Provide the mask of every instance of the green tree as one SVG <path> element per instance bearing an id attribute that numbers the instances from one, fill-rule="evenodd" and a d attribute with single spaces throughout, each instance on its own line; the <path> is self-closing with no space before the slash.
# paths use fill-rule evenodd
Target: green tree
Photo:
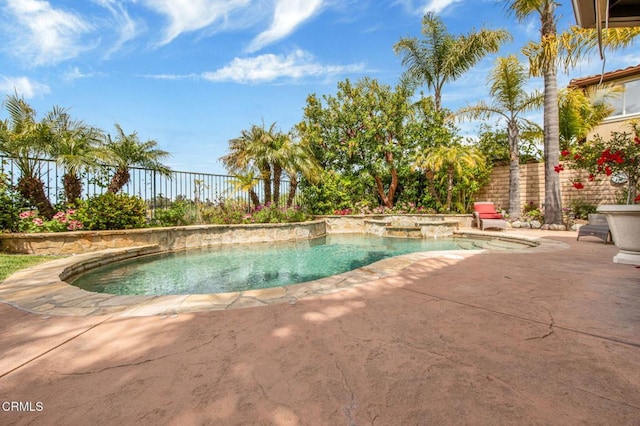
<path id="1" fill-rule="evenodd" d="M 423 41 L 416 38 L 401 38 L 394 46 L 395 53 L 402 55 L 402 65 L 407 68 L 404 77 L 408 81 L 417 86 L 426 83 L 429 88 L 433 90 L 436 110 L 441 110 L 442 89 L 445 83 L 455 80 L 471 68 L 489 53 L 496 53 L 503 42 L 511 40 L 511 36 L 507 31 L 485 29 L 456 37 L 448 33 L 446 27 L 440 18 L 431 12 L 423 17 L 422 26 Z"/>
<path id="2" fill-rule="evenodd" d="M 310 149 L 294 139 L 291 133 L 285 133 L 275 130 L 275 122 L 267 130 L 263 122 L 262 126 L 252 125 L 250 129 L 241 131 L 241 135 L 229 141 L 229 153 L 220 159 L 228 170 L 236 174 L 259 174 L 263 181 L 265 197 L 264 203 L 270 203 L 279 204 L 281 196 L 280 192 L 282 177 L 285 172 L 290 179 L 293 196 L 289 193 L 287 199 L 287 204 L 292 203 L 298 182 L 298 172 L 310 178 L 318 168 Z"/>
<path id="3" fill-rule="evenodd" d="M 97 129 L 87 125 L 81 121 L 72 119 L 67 110 L 59 107 L 54 107 L 50 113 L 45 117 L 45 121 L 49 126 L 54 136 L 50 154 L 60 164 L 64 166 L 63 184 L 65 199 L 68 204 L 75 205 L 82 194 L 82 182 L 79 174 L 86 170 L 97 169 L 100 161 L 109 161 L 109 153 L 100 146 L 100 140 L 105 136 Z"/>
<path id="4" fill-rule="evenodd" d="M 545 224 L 562 224 L 562 211 L 560 179 L 554 168 L 559 162 L 559 121 L 557 75 L 558 64 L 564 64 L 564 68 L 568 69 L 578 61 L 589 54 L 601 43 L 605 47 L 614 48 L 627 46 L 635 36 L 640 33 L 640 29 L 622 28 L 604 30 L 600 35 L 594 30 L 573 28 L 568 31 L 558 35 L 556 10 L 558 3 L 554 0 L 510 0 L 509 7 L 519 21 L 533 15 L 540 18 L 540 42 L 530 42 L 522 51 L 529 59 L 531 75 L 544 78 L 544 112 L 543 119 L 544 141 L 545 183 Z"/>
<path id="5" fill-rule="evenodd" d="M 468 117 L 474 119 L 487 119 L 495 115 L 502 117 L 506 122 L 509 151 L 509 213 L 511 217 L 517 218 L 521 215 L 519 155 L 520 151 L 520 132 L 523 125 L 530 126 L 536 125 L 525 118 L 522 114 L 541 108 L 543 101 L 543 95 L 536 91 L 529 94 L 526 90 L 526 84 L 528 80 L 528 71 L 515 55 L 511 55 L 505 58 L 498 58 L 496 65 L 489 78 L 491 103 L 481 102 L 473 106 L 469 106 L 460 110 L 457 114 L 463 118 Z"/>
<path id="6" fill-rule="evenodd" d="M 39 210 L 39 213 L 47 218 L 52 218 L 55 212 L 44 190 L 44 183 L 41 179 L 43 160 L 50 155 L 54 136 L 49 126 L 43 121 L 36 121 L 36 111 L 22 98 L 15 94 L 7 97 L 5 104 L 9 117 L 4 120 L 0 121 L 0 152 L 12 158 L 20 173 L 17 188 L 21 195 Z"/>
<path id="7" fill-rule="evenodd" d="M 157 142 L 154 140 L 149 140 L 145 142 L 141 142 L 136 132 L 127 135 L 119 124 L 115 123 L 117 133 L 114 139 L 109 133 L 106 137 L 105 147 L 108 152 L 110 162 L 114 165 L 116 169 L 107 188 L 107 193 L 117 194 L 130 180 L 130 168 L 136 166 L 142 167 L 150 170 L 155 171 L 167 176 L 171 176 L 171 169 L 162 164 L 162 161 L 170 156 L 169 152 L 157 148 Z"/>
<path id="8" fill-rule="evenodd" d="M 570 87 L 559 92 L 559 124 L 560 150 L 569 149 L 576 143 L 586 140 L 588 133 L 597 126 L 615 110 L 608 101 L 619 96 L 622 92 L 621 86 L 607 86 L 605 87 L 591 87 L 586 90 L 574 87 Z"/>
<path id="9" fill-rule="evenodd" d="M 308 97 L 303 120 L 298 126 L 301 138 L 311 146 L 321 165 L 326 168 L 344 175 L 357 175 L 362 179 L 371 179 L 375 185 L 376 191 L 381 203 L 388 207 L 393 207 L 396 193 L 399 183 L 398 171 L 404 162 L 408 164 L 409 153 L 413 152 L 418 140 L 408 137 L 407 122 L 413 119 L 414 111 L 410 102 L 411 93 L 406 86 L 400 85 L 393 90 L 388 86 L 379 84 L 375 79 L 364 78 L 353 85 L 348 79 L 338 83 L 338 90 L 335 96 L 323 96 L 324 103 L 313 94 Z"/>
<path id="10" fill-rule="evenodd" d="M 473 178 L 473 172 L 475 168 L 484 167 L 485 163 L 485 158 L 475 147 L 467 146 L 457 143 L 450 145 L 445 145 L 434 148 L 430 148 L 417 153 L 415 160 L 415 166 L 427 173 L 436 174 L 443 171 L 442 177 L 446 188 L 446 199 L 443 206 L 445 212 L 451 212 L 453 196 L 456 180 L 469 180 Z"/>
<path id="11" fill-rule="evenodd" d="M 322 170 L 308 144 L 298 138 L 294 139 L 290 133 L 282 147 L 283 159 L 283 169 L 286 173 L 289 179 L 289 192 L 287 196 L 287 207 L 292 207 L 301 177 L 310 183 L 317 183 L 320 179 Z"/>

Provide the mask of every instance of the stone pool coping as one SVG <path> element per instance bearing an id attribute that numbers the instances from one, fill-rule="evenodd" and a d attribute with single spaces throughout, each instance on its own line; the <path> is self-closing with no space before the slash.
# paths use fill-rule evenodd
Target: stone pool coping
<path id="1" fill-rule="evenodd" d="M 135 247 L 105 250 L 77 255 L 48 262 L 16 272 L 0 283 L 0 301 L 25 311 L 52 316 L 97 316 L 101 315 L 130 316 L 174 315 L 186 313 L 254 307 L 282 303 L 294 304 L 300 299 L 325 295 L 364 285 L 381 278 L 395 275 L 419 261 L 430 258 L 462 258 L 491 251 L 485 250 L 466 250 L 419 252 L 381 260 L 370 265 L 337 275 L 294 285 L 229 293 L 211 294 L 146 296 L 124 296 L 90 292 L 68 284 L 64 280 L 85 270 L 128 258 L 161 252 L 159 245 L 146 245 Z M 481 231 L 461 230 L 456 235 L 478 238 L 496 238 L 527 243 L 532 247 L 492 253 L 497 256 L 523 252 L 530 253 L 554 251 L 568 248 L 567 244 L 554 240 L 513 234 L 507 235 Z"/>

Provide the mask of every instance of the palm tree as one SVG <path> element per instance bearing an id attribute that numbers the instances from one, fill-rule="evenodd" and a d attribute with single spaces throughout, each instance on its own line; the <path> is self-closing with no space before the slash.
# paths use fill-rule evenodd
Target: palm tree
<path id="1" fill-rule="evenodd" d="M 302 175 L 309 183 L 317 183 L 322 170 L 315 157 L 311 149 L 307 144 L 300 140 L 295 141 L 290 134 L 282 148 L 283 158 L 283 168 L 289 178 L 290 183 L 286 206 L 290 208 L 293 204 L 299 182 L 299 175 Z"/>
<path id="2" fill-rule="evenodd" d="M 51 154 L 56 161 L 64 166 L 65 172 L 63 179 L 63 184 L 65 199 L 68 204 L 74 205 L 81 196 L 82 192 L 82 182 L 79 175 L 83 170 L 92 169 L 97 169 L 100 161 L 109 161 L 108 152 L 99 146 L 102 135 L 100 131 L 77 120 L 73 120 L 66 110 L 55 106 L 50 113 L 44 119 L 49 125 L 54 135 L 54 143 L 51 150 Z"/>
<path id="3" fill-rule="evenodd" d="M 171 169 L 160 162 L 171 155 L 168 152 L 157 148 L 157 142 L 154 140 L 149 140 L 145 142 L 141 142 L 138 137 L 136 132 L 128 135 L 125 133 L 120 125 L 116 123 L 115 125 L 117 132 L 116 138 L 112 139 L 111 135 L 107 135 L 105 147 L 109 153 L 111 160 L 116 168 L 116 170 L 107 189 L 108 193 L 116 193 L 122 189 L 130 180 L 130 174 L 129 169 L 133 166 L 139 166 L 150 170 L 155 171 L 167 176 L 171 176 Z"/>
<path id="4" fill-rule="evenodd" d="M 40 214 L 48 218 L 52 218 L 55 212 L 44 190 L 44 183 L 41 179 L 41 172 L 44 158 L 49 155 L 53 141 L 53 134 L 47 123 L 36 121 L 36 113 L 34 109 L 16 94 L 8 96 L 5 105 L 10 117 L 0 122 L 0 152 L 12 158 L 20 173 L 17 188 L 23 197 L 31 202 L 38 210 Z"/>
<path id="5" fill-rule="evenodd" d="M 423 17 L 422 26 L 422 33 L 425 39 L 421 40 L 414 38 L 402 38 L 394 46 L 395 54 L 402 54 L 402 65 L 408 67 L 403 78 L 417 87 L 425 82 L 428 87 L 434 91 L 435 105 L 436 112 L 441 109 L 441 103 L 442 89 L 445 83 L 455 80 L 471 68 L 487 54 L 497 52 L 501 44 L 512 39 L 511 35 L 507 31 L 485 29 L 457 37 L 447 33 L 447 28 L 439 17 L 432 13 L 428 13 Z"/>
<path id="6" fill-rule="evenodd" d="M 301 160 L 295 157 L 303 153 L 297 149 L 291 139 L 291 135 L 275 130 L 276 122 L 266 129 L 264 123 L 260 126 L 252 125 L 250 129 L 241 131 L 240 137 L 229 140 L 229 153 L 219 159 L 233 173 L 247 173 L 250 169 L 260 174 L 264 185 L 265 203 L 272 202 L 277 205 L 280 201 L 280 187 L 283 173 L 292 168 L 294 163 Z"/>
<path id="7" fill-rule="evenodd" d="M 233 173 L 232 176 L 233 178 L 231 182 L 233 186 L 233 191 L 246 191 L 249 195 L 251 201 L 256 208 L 261 203 L 258 196 L 254 188 L 260 182 L 254 171 L 250 169 L 243 173 Z"/>
<path id="8" fill-rule="evenodd" d="M 252 169 L 259 173 L 263 181 L 265 197 L 265 204 L 273 199 L 271 187 L 272 177 L 272 165 L 269 157 L 273 150 L 268 148 L 273 145 L 275 123 L 267 130 L 263 122 L 262 126 L 254 125 L 248 130 L 242 130 L 240 137 L 229 140 L 229 153 L 219 159 L 231 173 L 246 173 Z"/>
<path id="9" fill-rule="evenodd" d="M 417 154 L 415 160 L 415 166 L 422 170 L 428 175 L 434 175 L 442 171 L 445 172 L 443 179 L 445 181 L 447 193 L 444 209 L 448 213 L 451 209 L 452 199 L 455 182 L 456 177 L 465 179 L 466 171 L 480 166 L 484 164 L 485 160 L 482 155 L 476 148 L 456 143 L 452 145 L 445 145 L 434 148 L 429 148 Z"/>
<path id="10" fill-rule="evenodd" d="M 585 141 L 589 132 L 597 126 L 615 110 L 608 101 L 619 96 L 623 90 L 621 86 L 606 86 L 597 88 L 592 86 L 585 90 L 579 88 L 571 87 L 559 92 L 559 123 L 560 149 L 568 149 L 573 143 Z"/>
<path id="11" fill-rule="evenodd" d="M 523 49 L 523 53 L 529 58 L 531 75 L 538 77 L 542 76 L 544 81 L 544 115 L 543 119 L 544 135 L 545 189 L 545 224 L 562 224 L 562 209 L 559 174 L 553 169 L 559 162 L 559 121 L 557 75 L 557 68 L 562 58 L 566 70 L 598 46 L 599 34 L 594 30 L 574 28 L 558 36 L 556 27 L 557 19 L 555 12 L 558 4 L 556 0 L 511 0 L 509 7 L 518 20 L 523 20 L 533 14 L 540 17 L 540 42 L 531 42 Z M 634 37 L 640 33 L 640 29 L 618 28 L 603 31 L 600 40 L 603 45 L 614 48 L 627 46 Z"/>
<path id="12" fill-rule="evenodd" d="M 515 55 L 511 55 L 505 58 L 498 58 L 496 65 L 489 79 L 490 88 L 491 104 L 483 102 L 462 109 L 457 113 L 461 117 L 468 117 L 473 119 L 488 118 L 493 115 L 501 116 L 506 120 L 509 149 L 509 168 L 510 172 L 509 183 L 509 212 L 511 217 L 518 218 L 521 214 L 519 171 L 520 130 L 523 124 L 531 127 L 536 125 L 522 116 L 522 114 L 540 108 L 543 102 L 543 95 L 536 91 L 530 94 L 526 92 L 525 88 L 528 78 L 528 71 Z"/>

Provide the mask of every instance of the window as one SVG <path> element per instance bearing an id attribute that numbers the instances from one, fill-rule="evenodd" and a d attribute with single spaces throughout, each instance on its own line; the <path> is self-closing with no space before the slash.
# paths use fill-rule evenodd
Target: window
<path id="1" fill-rule="evenodd" d="M 615 117 L 636 114 L 640 114 L 640 80 L 635 80 L 622 83 L 619 84 L 625 88 L 625 90 L 621 96 L 611 102 L 614 110 L 610 117 Z"/>

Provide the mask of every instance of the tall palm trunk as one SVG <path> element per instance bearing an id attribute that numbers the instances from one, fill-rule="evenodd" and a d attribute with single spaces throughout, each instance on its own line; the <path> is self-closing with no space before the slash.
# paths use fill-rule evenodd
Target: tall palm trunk
<path id="1" fill-rule="evenodd" d="M 111 181 L 107 189 L 107 193 L 112 193 L 114 194 L 121 190 L 130 180 L 130 174 L 128 168 L 122 167 L 118 168 Z"/>
<path id="2" fill-rule="evenodd" d="M 37 207 L 39 214 L 49 219 L 53 217 L 55 213 L 53 206 L 46 195 L 44 189 L 44 183 L 38 178 L 30 176 L 26 176 L 19 179 L 17 188 L 21 195 L 32 203 Z"/>
<path id="3" fill-rule="evenodd" d="M 272 202 L 273 198 L 272 199 L 271 176 L 271 168 L 268 166 L 261 170 L 261 175 L 263 182 L 265 196 L 264 203 L 265 205 Z"/>
<path id="4" fill-rule="evenodd" d="M 69 172 L 63 176 L 63 184 L 66 202 L 70 205 L 76 205 L 77 200 L 81 198 L 82 192 L 82 182 L 80 178 L 75 173 Z"/>
<path id="5" fill-rule="evenodd" d="M 520 187 L 519 170 L 519 129 L 516 120 L 510 120 L 507 127 L 509 147 L 509 154 L 510 158 L 509 169 L 509 213 L 511 218 L 519 218 L 521 214 Z"/>
<path id="6" fill-rule="evenodd" d="M 545 197 L 544 220 L 546 224 L 562 224 L 562 204 L 559 172 L 558 174 L 553 168 L 559 164 L 559 123 L 558 100 L 556 69 L 555 63 L 550 63 L 544 72 L 544 140 L 545 144 L 544 149 L 545 177 Z"/>
<path id="7" fill-rule="evenodd" d="M 275 205 L 279 205 L 280 193 L 280 189 L 282 173 L 282 167 L 277 164 L 273 166 L 273 201 Z"/>
<path id="8" fill-rule="evenodd" d="M 544 84 L 544 113 L 543 117 L 544 133 L 545 190 L 545 201 L 544 220 L 546 224 L 562 224 L 562 207 L 560 181 L 559 175 L 553 168 L 559 164 L 559 119 L 557 77 L 557 67 L 556 60 L 547 60 L 542 68 Z M 556 37 L 556 25 L 554 15 L 556 3 L 552 1 L 547 1 L 541 13 L 541 27 L 542 39 Z"/>
<path id="9" fill-rule="evenodd" d="M 297 190 L 298 183 L 297 176 L 293 173 L 290 177 L 290 185 L 287 200 L 287 207 L 290 208 L 293 204 Z"/>

